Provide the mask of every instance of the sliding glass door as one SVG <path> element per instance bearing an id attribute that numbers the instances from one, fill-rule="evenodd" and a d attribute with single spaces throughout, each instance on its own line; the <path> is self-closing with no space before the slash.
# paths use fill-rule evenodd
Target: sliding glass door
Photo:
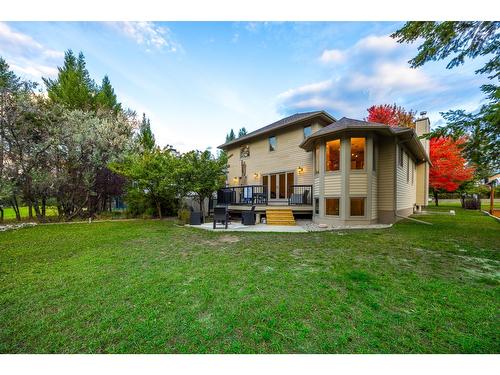
<path id="1" fill-rule="evenodd" d="M 273 200 L 281 200 L 288 199 L 292 191 L 292 186 L 294 183 L 294 172 L 287 172 L 285 173 L 278 173 L 266 175 L 262 175 L 262 184 L 266 187 L 269 194 L 268 199 Z"/>

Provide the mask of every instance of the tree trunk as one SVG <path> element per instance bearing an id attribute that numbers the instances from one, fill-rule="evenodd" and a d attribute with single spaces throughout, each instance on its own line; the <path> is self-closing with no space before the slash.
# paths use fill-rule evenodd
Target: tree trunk
<path id="1" fill-rule="evenodd" d="M 4 220 L 4 211 L 2 207 L 0 207 L 0 222 L 3 222 Z"/>
<path id="2" fill-rule="evenodd" d="M 15 195 L 13 195 L 12 198 L 12 205 L 15 212 L 17 222 L 21 220 L 21 217 L 18 204 L 17 199 Z"/>
<path id="3" fill-rule="evenodd" d="M 35 199 L 33 207 L 34 207 L 36 216 L 38 220 L 38 221 L 43 222 L 43 217 L 42 217 L 38 203 L 38 199 Z"/>
<path id="4" fill-rule="evenodd" d="M 438 193 L 435 189 L 434 193 L 435 205 L 436 206 L 438 206 Z"/>
<path id="5" fill-rule="evenodd" d="M 156 202 L 157 212 L 159 219 L 162 219 L 161 207 L 161 203 L 158 199 Z"/>
<path id="6" fill-rule="evenodd" d="M 199 197 L 199 201 L 200 209 L 202 220 L 204 220 L 204 197 L 200 195 L 197 197 Z"/>
<path id="7" fill-rule="evenodd" d="M 28 204 L 28 216 L 29 220 L 32 220 L 33 218 L 33 205 L 31 201 L 31 199 Z"/>
<path id="8" fill-rule="evenodd" d="M 41 214 L 44 219 L 45 219 L 46 215 L 46 198 L 44 197 L 43 196 L 42 201 Z"/>

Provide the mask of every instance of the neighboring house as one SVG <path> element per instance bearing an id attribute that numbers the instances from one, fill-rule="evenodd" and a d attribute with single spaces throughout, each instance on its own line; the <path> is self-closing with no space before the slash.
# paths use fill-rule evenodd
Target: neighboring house
<path id="1" fill-rule="evenodd" d="M 417 138 L 430 131 L 430 121 L 426 118 L 417 120 L 415 129 L 404 127 L 395 127 L 346 118 L 337 120 L 323 110 L 292 115 L 220 146 L 230 156 L 226 188 L 218 192 L 218 203 L 228 204 L 231 211 L 243 211 L 255 204 L 257 213 L 268 213 L 277 209 L 290 210 L 295 214 L 311 214 L 314 222 L 335 225 L 382 223 L 393 223 L 400 217 L 405 217 L 428 203 L 429 141 Z"/>

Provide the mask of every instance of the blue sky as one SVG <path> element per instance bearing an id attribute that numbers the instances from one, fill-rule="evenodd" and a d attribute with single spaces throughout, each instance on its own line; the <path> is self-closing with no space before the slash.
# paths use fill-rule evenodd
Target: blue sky
<path id="1" fill-rule="evenodd" d="M 442 122 L 439 112 L 458 108 L 476 110 L 483 99 L 479 87 L 486 79 L 473 73 L 485 60 L 468 61 L 464 66 L 450 70 L 445 69 L 446 62 L 432 62 L 419 69 L 410 69 L 406 62 L 416 54 L 416 46 L 396 44 L 388 35 L 404 24 L 400 22 L 317 22 L 280 23 L 260 22 L 111 22 L 107 23 L 85 22 L 0 22 L 0 54 L 19 75 L 35 80 L 56 75 L 65 50 L 81 51 L 85 54 L 89 71 L 97 82 L 107 73 L 120 100 L 126 106 L 150 117 L 158 143 L 162 145 L 170 144 L 181 150 L 213 148 L 222 143 L 229 128 L 238 129 L 244 126 L 251 131 L 287 115 L 298 112 L 323 109 L 338 118 L 344 116 L 362 119 L 367 115 L 366 109 L 373 104 L 396 103 L 410 109 L 428 112 L 433 126 Z"/>

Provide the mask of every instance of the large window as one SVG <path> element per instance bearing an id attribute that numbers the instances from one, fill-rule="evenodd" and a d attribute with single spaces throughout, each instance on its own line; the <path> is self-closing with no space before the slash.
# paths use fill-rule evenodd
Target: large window
<path id="1" fill-rule="evenodd" d="M 338 198 L 325 198 L 325 213 L 326 215 L 339 216 L 340 214 L 340 199 Z"/>
<path id="2" fill-rule="evenodd" d="M 315 172 L 316 174 L 319 173 L 320 154 L 320 150 L 319 145 L 316 145 L 315 148 Z"/>
<path id="3" fill-rule="evenodd" d="M 364 169 L 365 157 L 365 138 L 351 138 L 351 169 L 359 170 L 360 169 Z"/>
<path id="4" fill-rule="evenodd" d="M 305 138 L 309 137 L 312 133 L 312 129 L 310 125 L 303 128 L 304 139 Z"/>
<path id="5" fill-rule="evenodd" d="M 336 171 L 340 169 L 340 139 L 330 141 L 326 143 L 326 171 Z"/>
<path id="6" fill-rule="evenodd" d="M 317 216 L 319 213 L 319 198 L 315 198 L 314 201 L 315 203 L 314 212 Z"/>
<path id="7" fill-rule="evenodd" d="M 365 198 L 350 198 L 350 216 L 364 216 L 365 206 Z"/>
<path id="8" fill-rule="evenodd" d="M 403 167 L 404 163 L 403 158 L 403 154 L 404 152 L 402 147 L 400 147 L 399 150 L 399 158 L 398 156 L 399 162 L 399 166 L 402 167 Z"/>
<path id="9" fill-rule="evenodd" d="M 277 143 L 276 136 L 272 136 L 270 137 L 269 138 L 269 151 L 275 151 L 277 147 Z"/>

